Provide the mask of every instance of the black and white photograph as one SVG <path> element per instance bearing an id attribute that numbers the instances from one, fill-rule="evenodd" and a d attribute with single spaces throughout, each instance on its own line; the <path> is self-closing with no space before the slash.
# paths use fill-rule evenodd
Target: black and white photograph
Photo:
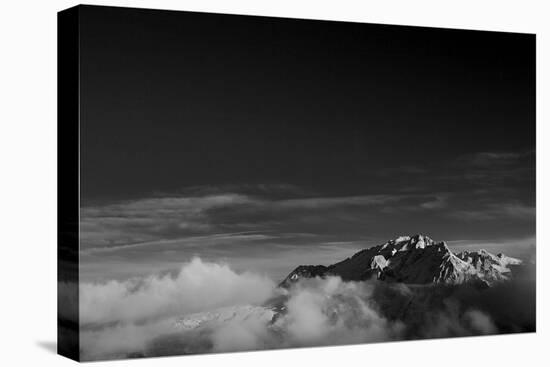
<path id="1" fill-rule="evenodd" d="M 68 179 L 59 178 L 58 321 L 58 352 L 77 360 L 88 361 L 300 348 L 536 332 L 536 39 L 534 34 L 255 16 L 81 5 L 59 13 L 59 169 Z"/>

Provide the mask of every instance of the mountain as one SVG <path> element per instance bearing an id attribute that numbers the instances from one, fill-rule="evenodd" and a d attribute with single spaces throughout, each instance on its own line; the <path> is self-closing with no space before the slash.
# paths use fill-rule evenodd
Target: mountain
<path id="1" fill-rule="evenodd" d="M 252 318 L 266 321 L 271 321 L 278 310 L 267 307 L 247 305 L 243 305 L 239 306 L 235 306 L 222 308 L 212 311 L 189 314 L 176 320 L 174 326 L 177 330 L 190 330 L 208 327 L 213 328 L 220 325 L 226 324 L 230 322 L 238 322 L 240 323 Z"/>
<path id="2" fill-rule="evenodd" d="M 276 340 L 284 340 L 289 334 L 289 326 L 297 315 L 308 321 L 319 316 L 330 325 L 367 325 L 371 323 L 373 309 L 380 313 L 375 316 L 385 320 L 397 321 L 406 326 L 404 337 L 413 339 L 445 335 L 480 335 L 480 326 L 474 320 L 475 312 L 486 312 L 502 330 L 532 330 L 534 323 L 531 318 L 534 314 L 534 288 L 527 283 L 507 284 L 503 287 L 491 287 L 497 283 L 513 279 L 521 281 L 522 273 L 530 265 L 520 260 L 500 254 L 495 255 L 484 250 L 453 253 L 445 242 L 437 242 L 424 235 L 399 237 L 382 244 L 359 251 L 349 258 L 331 265 L 300 265 L 289 274 L 275 291 L 273 297 L 259 305 L 237 305 L 182 316 L 173 323 L 174 332 L 193 333 L 193 344 L 184 346 L 184 350 L 191 350 L 198 344 L 209 345 L 208 334 L 219 330 L 231 330 L 235 327 L 251 327 L 253 331 L 259 325 L 265 325 L 268 335 Z M 314 282 L 311 288 L 289 288 L 300 279 L 331 276 L 339 276 L 345 281 L 360 281 L 374 278 L 384 282 L 399 282 L 417 285 L 466 285 L 462 286 L 409 286 L 405 292 L 401 286 L 382 286 L 369 288 L 367 292 L 359 285 L 348 288 L 344 286 L 341 292 L 332 293 L 323 288 L 317 289 Z M 363 300 L 374 307 L 365 316 Z M 516 317 L 523 321 L 524 314 L 527 321 L 516 324 Z M 292 307 L 296 313 L 286 319 Z M 494 332 L 483 323 L 485 332 Z M 352 294 L 345 294 L 348 289 L 353 289 Z M 516 293 L 517 288 L 522 296 L 518 297 Z M 502 309 L 503 301 L 508 307 Z"/>
<path id="3" fill-rule="evenodd" d="M 502 254 L 494 255 L 484 250 L 473 252 L 464 251 L 456 254 L 451 251 L 445 242 L 436 242 L 427 236 L 419 234 L 412 236 L 402 236 L 383 244 L 359 251 L 350 258 L 328 266 L 316 265 L 302 265 L 293 270 L 279 285 L 287 287 L 302 278 L 321 277 L 331 275 L 338 276 L 347 281 L 359 281 L 374 278 L 387 281 L 393 281 L 411 284 L 420 284 L 439 283 L 450 284 L 473 283 L 483 286 L 489 286 L 494 283 L 511 279 L 512 275 L 512 268 L 521 264 L 521 260 L 509 257 Z"/>

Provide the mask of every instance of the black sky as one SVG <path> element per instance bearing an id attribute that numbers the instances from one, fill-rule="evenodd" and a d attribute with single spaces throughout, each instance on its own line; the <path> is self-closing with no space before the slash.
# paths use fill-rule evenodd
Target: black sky
<path id="1" fill-rule="evenodd" d="M 96 216 L 101 205 L 104 218 L 93 223 L 90 244 L 109 231 L 102 226 L 115 213 L 121 217 L 136 215 L 135 208 L 107 208 L 110 203 L 156 197 L 203 197 L 202 202 L 185 203 L 185 225 L 164 218 L 164 232 L 143 231 L 143 222 L 131 223 L 106 243 L 129 244 L 138 241 L 252 229 L 282 233 L 324 233 L 333 239 L 390 236 L 419 231 L 440 235 L 440 239 L 517 238 L 534 237 L 535 175 L 535 35 L 258 17 L 82 6 L 80 16 L 81 126 L 81 200 Z M 340 198 L 361 196 L 365 207 Z M 209 195 L 224 195 L 215 205 Z M 200 210 L 201 218 L 189 216 L 195 211 Z M 368 200 L 381 195 L 375 205 Z M 298 200 L 318 198 L 316 202 Z"/>
<path id="2" fill-rule="evenodd" d="M 382 168 L 425 164 L 437 160 L 451 160 L 462 155 L 486 151 L 516 151 L 535 148 L 535 39 L 533 35 L 374 25 L 364 24 L 112 8 L 84 7 L 81 14 L 82 194 L 84 200 L 146 195 L 158 191 L 173 191 L 186 186 L 276 182 L 292 183 L 339 194 L 383 190 L 372 178 L 372 172 Z"/>

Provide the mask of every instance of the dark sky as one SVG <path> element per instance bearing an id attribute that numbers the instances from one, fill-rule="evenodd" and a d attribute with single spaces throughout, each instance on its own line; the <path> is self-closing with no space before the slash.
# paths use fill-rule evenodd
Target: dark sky
<path id="1" fill-rule="evenodd" d="M 141 241 L 172 240 L 241 232 L 277 236 L 278 245 L 298 246 L 308 234 L 329 243 L 387 239 L 406 233 L 424 232 L 440 240 L 505 242 L 513 240 L 534 241 L 535 171 L 535 35 L 316 21 L 83 6 L 81 12 L 81 198 L 91 226 L 87 246 L 129 246 Z M 266 237 L 263 249 L 274 242 Z"/>

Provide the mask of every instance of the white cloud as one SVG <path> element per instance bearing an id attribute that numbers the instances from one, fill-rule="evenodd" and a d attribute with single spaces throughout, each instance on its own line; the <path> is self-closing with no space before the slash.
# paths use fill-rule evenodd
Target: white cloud
<path id="1" fill-rule="evenodd" d="M 106 283 L 84 283 L 80 285 L 80 318 L 82 323 L 130 322 L 162 317 L 182 315 L 186 313 L 208 310 L 229 305 L 244 304 L 255 304 L 263 302 L 271 295 L 275 285 L 270 279 L 248 273 L 238 274 L 234 272 L 226 265 L 221 265 L 213 263 L 205 263 L 197 258 L 183 266 L 177 275 L 151 276 L 146 278 L 123 281 L 110 281 Z"/>
<path id="2" fill-rule="evenodd" d="M 137 353 L 156 355 L 160 353 L 154 342 L 163 336 L 176 335 L 171 343 L 185 341 L 184 348 L 191 348 L 189 352 L 250 350 L 257 349 L 381 341 L 395 338 L 400 334 L 403 327 L 400 323 L 390 322 L 380 315 L 369 303 L 373 286 L 369 284 L 343 282 L 340 278 L 312 279 L 300 283 L 287 294 L 286 306 L 287 312 L 273 324 L 271 319 L 273 312 L 251 312 L 240 318 L 233 318 L 209 325 L 199 332 L 177 330 L 174 325 L 177 318 L 197 312 L 215 311 L 225 307 L 248 311 L 251 305 L 260 305 L 272 296 L 285 291 L 276 289 L 270 280 L 249 273 L 237 274 L 226 266 L 195 259 L 182 267 L 177 275 L 154 276 L 122 282 L 113 281 L 100 284 L 87 283 L 81 284 L 80 318 L 83 325 L 81 332 L 81 344 L 84 359 L 122 358 Z M 193 347 L 187 346 L 201 339 L 205 339 Z"/>
<path id="3" fill-rule="evenodd" d="M 474 305 L 485 303 L 484 298 L 511 297 L 507 287 L 488 294 L 474 288 L 451 288 L 411 287 L 404 284 L 389 284 L 377 281 L 345 282 L 338 277 L 303 279 L 287 290 L 279 289 L 268 279 L 249 273 L 237 274 L 227 266 L 195 260 L 184 265 L 176 276 L 153 276 L 131 281 L 81 285 L 81 346 L 84 360 L 92 360 L 143 355 L 150 356 L 219 352 L 360 343 L 421 338 L 492 334 L 498 332 L 493 316 L 497 316 L 500 322 L 514 322 L 518 309 L 502 314 L 502 310 L 480 310 Z M 276 314 L 272 306 L 283 307 L 284 311 Z M 177 322 L 182 317 L 192 321 Z"/>
<path id="4" fill-rule="evenodd" d="M 314 278 L 302 281 L 290 291 L 290 297 L 287 303 L 288 312 L 283 319 L 278 320 L 278 324 L 284 328 L 289 337 L 288 343 L 293 346 L 326 345 L 343 344 L 391 340 L 399 337 L 403 331 L 404 325 L 399 322 L 390 322 L 375 309 L 372 300 L 375 284 L 366 282 L 344 282 L 338 277 L 330 277 L 325 279 Z"/>

